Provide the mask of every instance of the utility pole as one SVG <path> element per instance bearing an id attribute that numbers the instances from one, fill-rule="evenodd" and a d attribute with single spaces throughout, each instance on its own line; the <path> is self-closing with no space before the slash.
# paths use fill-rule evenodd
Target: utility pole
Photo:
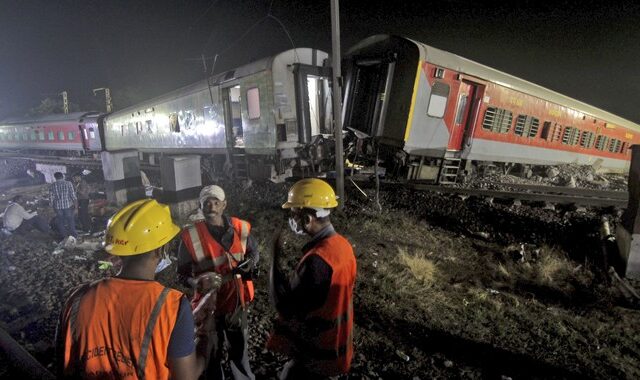
<path id="1" fill-rule="evenodd" d="M 339 209 L 344 208 L 344 165 L 343 150 L 342 127 L 342 108 L 341 104 L 342 98 L 341 56 L 340 47 L 339 1 L 339 0 L 331 0 L 331 16 L 332 38 L 332 91 L 334 128 L 335 152 L 336 188 L 339 199 Z"/>
<path id="2" fill-rule="evenodd" d="M 67 91 L 63 91 L 59 94 L 62 95 L 63 101 L 63 109 L 65 114 L 68 114 L 69 112 L 68 95 Z"/>
<path id="3" fill-rule="evenodd" d="M 104 90 L 105 96 L 106 108 L 106 112 L 108 113 L 112 112 L 113 107 L 112 104 L 112 99 L 110 93 L 110 89 L 108 88 L 97 88 L 92 90 L 95 97 L 97 94 L 97 92 Z"/>

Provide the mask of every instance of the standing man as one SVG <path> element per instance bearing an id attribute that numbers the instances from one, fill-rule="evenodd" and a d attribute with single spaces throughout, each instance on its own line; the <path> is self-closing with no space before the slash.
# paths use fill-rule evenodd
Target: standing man
<path id="1" fill-rule="evenodd" d="M 78 203 L 78 215 L 81 226 L 83 231 L 87 232 L 91 232 L 91 218 L 89 214 L 89 198 L 90 188 L 88 184 L 80 174 L 78 174 L 73 177 L 76 188 L 75 187 Z"/>
<path id="2" fill-rule="evenodd" d="M 105 243 L 105 251 L 122 259 L 122 270 L 116 277 L 104 279 L 78 287 L 67 301 L 61 314 L 56 337 L 58 378 L 123 379 L 184 379 L 197 380 L 204 367 L 208 347 L 207 323 L 201 325 L 198 344 L 194 344 L 194 320 L 188 300 L 181 292 L 164 286 L 154 280 L 156 268 L 162 259 L 168 255 L 168 245 L 181 230 L 172 221 L 168 206 L 162 205 L 151 199 L 146 199 L 131 203 L 117 212 L 108 222 Z"/>
<path id="3" fill-rule="evenodd" d="M 56 172 L 54 174 L 55 182 L 49 187 L 50 199 L 51 203 L 56 215 L 56 227 L 59 233 L 63 234 L 63 238 L 70 236 L 77 237 L 77 233 L 75 229 L 75 217 L 74 212 L 77 207 L 77 198 L 72 184 L 68 181 L 64 180 L 64 175 L 60 172 Z"/>
<path id="4" fill-rule="evenodd" d="M 222 364 L 223 345 L 225 338 L 229 346 L 228 355 L 234 379 L 256 379 L 249 365 L 248 350 L 247 306 L 254 296 L 252 273 L 259 259 L 257 244 L 250 234 L 250 223 L 235 217 L 229 217 L 224 214 L 227 204 L 225 194 L 221 187 L 213 185 L 203 187 L 200 193 L 199 198 L 204 220 L 199 220 L 182 231 L 182 241 L 178 255 L 178 275 L 183 284 L 196 288 L 192 303 L 196 304 L 202 296 L 193 279 L 210 270 L 222 276 L 222 284 L 218 292 L 215 314 L 216 333 L 210 360 L 206 373 L 206 379 L 224 379 Z"/>
<path id="5" fill-rule="evenodd" d="M 51 232 L 50 228 L 45 219 L 38 215 L 37 212 L 28 212 L 22 207 L 21 203 L 23 199 L 21 195 L 15 195 L 9 203 L 4 212 L 3 221 L 4 227 L 11 232 L 29 232 L 33 227 L 44 233 L 48 236 Z"/>
<path id="6" fill-rule="evenodd" d="M 277 265 L 278 255 L 282 249 L 279 237 L 274 252 L 270 280 L 271 293 L 278 315 L 273 331 L 267 343 L 267 348 L 291 356 L 291 360 L 285 364 L 279 379 L 297 379 L 312 380 L 348 373 L 353 355 L 353 308 L 352 299 L 356 273 L 356 261 L 352 247 L 348 240 L 335 231 L 329 218 L 330 210 L 338 205 L 335 193 L 329 184 L 319 179 L 312 178 L 299 181 L 293 185 L 289 191 L 287 201 L 282 207 L 290 210 L 289 224 L 294 233 L 307 235 L 312 238 L 303 248 L 303 254 L 291 279 L 287 279 Z"/>

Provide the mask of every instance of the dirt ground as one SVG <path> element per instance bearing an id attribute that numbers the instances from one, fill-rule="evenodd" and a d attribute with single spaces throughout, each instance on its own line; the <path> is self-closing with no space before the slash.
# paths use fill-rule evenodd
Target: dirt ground
<path id="1" fill-rule="evenodd" d="M 602 269 L 603 257 L 598 234 L 602 213 L 616 214 L 616 210 L 590 210 L 580 213 L 570 209 L 549 210 L 488 203 L 480 199 L 398 190 L 381 193 L 382 212 L 374 206 L 372 190 L 367 190 L 369 199 L 349 188 L 346 209 L 331 216 L 337 230 L 353 242 L 358 262 L 358 275 L 355 294 L 355 355 L 350 379 L 503 378 L 551 378 L 640 379 L 640 335 L 638 329 L 640 311 L 629 307 L 615 288 L 610 286 Z M 39 360 L 52 369 L 55 322 L 66 293 L 77 284 L 114 273 L 113 269 L 100 270 L 98 261 L 108 259 L 104 253 L 69 249 L 55 255 L 51 239 L 35 236 L 10 236 L 0 240 L 0 325 Z M 229 202 L 229 213 L 250 221 L 261 251 L 260 276 L 257 281 L 256 300 L 250 310 L 251 363 L 258 378 L 273 379 L 285 359 L 263 349 L 275 313 L 269 302 L 267 281 L 272 238 L 278 227 L 286 228 L 286 218 L 281 208 L 288 184 L 255 183 L 249 188 L 223 182 Z M 305 241 L 286 232 L 289 266 L 301 256 L 298 250 Z M 159 281 L 177 287 L 173 265 L 160 274 Z M 4 358 L 0 358 L 0 378 L 15 378 Z M 31 197 L 43 194 L 37 187 L 19 191 Z M 0 208 L 4 209 L 6 194 L 0 198 Z"/>

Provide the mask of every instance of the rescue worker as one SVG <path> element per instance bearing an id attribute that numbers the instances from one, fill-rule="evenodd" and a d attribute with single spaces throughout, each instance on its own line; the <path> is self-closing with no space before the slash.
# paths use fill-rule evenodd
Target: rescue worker
<path id="1" fill-rule="evenodd" d="M 287 202 L 281 207 L 290 211 L 289 226 L 295 233 L 308 235 L 312 239 L 302 248 L 303 254 L 291 279 L 287 279 L 276 263 L 282 248 L 281 237 L 276 238 L 270 276 L 270 290 L 278 315 L 273 331 L 267 343 L 267 349 L 289 355 L 292 359 L 285 364 L 279 379 L 319 379 L 348 373 L 353 355 L 353 312 L 352 299 L 356 273 L 356 261 L 352 246 L 346 238 L 336 232 L 329 218 L 330 210 L 338 205 L 335 193 L 330 185 L 318 178 L 298 180 L 289 190 Z"/>
<path id="2" fill-rule="evenodd" d="M 207 328 L 212 329 L 209 323 L 200 324 L 198 344 L 194 344 L 194 319 L 189 302 L 184 294 L 154 281 L 156 268 L 162 258 L 167 256 L 168 245 L 181 230 L 172 221 L 168 206 L 162 205 L 151 198 L 130 203 L 115 214 L 108 222 L 104 250 L 122 259 L 122 270 L 116 277 L 104 279 L 78 287 L 66 302 L 61 314 L 56 336 L 58 378 L 114 379 L 118 378 L 145 379 L 197 379 L 204 368 L 209 347 Z"/>
<path id="3" fill-rule="evenodd" d="M 182 242 L 178 254 L 178 277 L 184 285 L 194 287 L 194 278 L 203 272 L 214 271 L 222 276 L 222 284 L 218 292 L 215 314 L 216 333 L 214 339 L 213 348 L 206 374 L 206 379 L 224 379 L 222 364 L 223 344 L 226 338 L 229 347 L 228 356 L 234 379 L 255 379 L 250 367 L 248 355 L 248 341 L 247 308 L 249 302 L 253 300 L 254 294 L 252 275 L 259 258 L 258 246 L 250 233 L 250 223 L 235 217 L 229 217 L 224 214 L 227 204 L 224 190 L 215 184 L 203 188 L 199 195 L 201 218 L 182 231 Z M 197 302 L 203 293 L 196 288 L 192 302 Z"/>

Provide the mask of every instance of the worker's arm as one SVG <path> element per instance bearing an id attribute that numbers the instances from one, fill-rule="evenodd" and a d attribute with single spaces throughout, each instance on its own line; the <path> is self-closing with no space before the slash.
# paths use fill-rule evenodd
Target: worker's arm
<path id="1" fill-rule="evenodd" d="M 331 267 L 317 255 L 310 255 L 294 274 L 289 282 L 289 289 L 280 289 L 281 293 L 278 304 L 276 308 L 284 317 L 289 318 L 295 316 L 302 316 L 306 315 L 310 312 L 319 308 L 324 304 L 328 295 L 331 283 L 332 273 Z"/>
<path id="2" fill-rule="evenodd" d="M 25 210 L 22 206 L 16 204 L 19 215 L 25 220 L 28 220 L 32 218 L 37 215 L 37 212 L 29 212 Z"/>
<path id="3" fill-rule="evenodd" d="M 200 336 L 200 342 L 197 348 L 194 342 L 194 320 L 190 305 L 186 297 L 182 297 L 178 317 L 170 339 L 168 350 L 168 365 L 172 379 L 178 379 L 197 380 L 204 369 L 205 363 L 205 358 L 208 357 L 207 346 L 207 338 L 206 334 Z"/>
<path id="4" fill-rule="evenodd" d="M 205 359 L 202 357 L 197 355 L 195 351 L 187 356 L 179 358 L 168 358 L 168 364 L 171 376 L 171 379 L 197 380 L 204 369 Z"/>

